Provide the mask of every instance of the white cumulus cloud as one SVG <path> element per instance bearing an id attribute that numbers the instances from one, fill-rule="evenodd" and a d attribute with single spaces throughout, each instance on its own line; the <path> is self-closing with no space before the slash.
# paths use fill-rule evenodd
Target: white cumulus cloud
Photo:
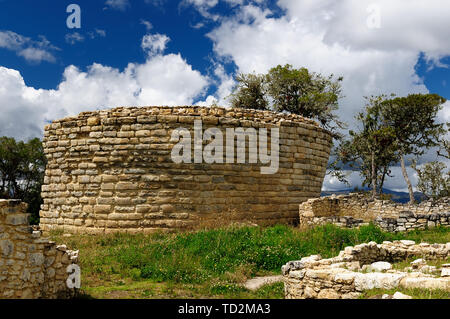
<path id="1" fill-rule="evenodd" d="M 124 11 L 130 6 L 130 4 L 129 0 L 108 0 L 104 3 L 107 7 L 115 10 Z"/>
<path id="2" fill-rule="evenodd" d="M 36 136 L 42 136 L 44 125 L 50 121 L 61 117 L 77 115 L 79 112 L 118 106 L 142 105 L 192 105 L 196 99 L 203 95 L 209 83 L 209 78 L 192 68 L 180 54 L 165 54 L 159 53 L 149 56 L 143 64 L 131 63 L 123 70 L 95 63 L 90 66 L 84 71 L 72 65 L 66 67 L 61 83 L 53 90 L 35 89 L 26 85 L 19 71 L 0 66 L 0 111 L 2 115 L 0 119 L 0 135 L 13 136 L 17 138 L 24 139 Z"/>
<path id="3" fill-rule="evenodd" d="M 13 51 L 19 56 L 23 57 L 27 61 L 33 63 L 39 63 L 43 61 L 51 62 L 55 62 L 56 58 L 54 57 L 53 52 L 60 49 L 53 45 L 43 36 L 39 36 L 40 40 L 33 40 L 30 38 L 19 34 L 12 31 L 0 31 L 0 48 L 1 48 Z"/>
<path id="4" fill-rule="evenodd" d="M 335 1 L 331 0 L 280 0 L 276 3 L 284 10 L 281 14 L 274 15 L 267 7 L 254 4 L 240 5 L 232 15 L 220 17 L 218 26 L 207 35 L 213 42 L 215 55 L 226 62 L 233 61 L 239 72 L 250 72 L 265 73 L 273 66 L 290 63 L 296 68 L 303 67 L 326 75 L 333 74 L 344 77 L 343 90 L 345 97 L 341 99 L 338 113 L 341 119 L 349 123 L 349 128 L 355 129 L 354 115 L 364 106 L 363 96 L 395 93 L 400 96 L 412 93 L 429 93 L 428 89 L 416 72 L 416 66 L 422 53 L 432 66 L 443 66 L 439 59 L 450 55 L 450 3 L 437 0 L 424 1 L 352 0 Z M 405 186 L 402 175 L 394 167 L 395 177 L 386 182 L 386 186 L 403 190 Z M 450 114 L 450 103 L 447 102 L 439 115 L 439 119 L 448 121 Z M 328 177 L 324 184 L 324 189 L 343 188 Z M 356 172 L 349 177 L 354 185 L 360 185 L 360 179 Z M 436 153 L 432 150 L 426 154 L 425 159 L 434 159 Z M 411 178 L 415 183 L 413 171 L 409 171 Z M 379 25 L 372 23 L 379 20 Z"/>
<path id="5" fill-rule="evenodd" d="M 84 36 L 77 32 L 72 32 L 74 33 L 69 33 L 65 35 L 65 41 L 70 44 L 72 45 L 78 42 L 83 42 L 85 38 L 84 37 Z"/>
<path id="6" fill-rule="evenodd" d="M 170 39 L 169 37 L 163 34 L 148 34 L 143 37 L 141 45 L 142 49 L 148 53 L 151 56 L 162 53 L 166 48 L 167 43 L 171 40 Z"/>

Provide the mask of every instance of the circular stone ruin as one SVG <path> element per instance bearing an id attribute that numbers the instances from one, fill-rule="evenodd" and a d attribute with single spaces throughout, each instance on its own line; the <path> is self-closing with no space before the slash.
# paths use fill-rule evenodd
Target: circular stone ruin
<path id="1" fill-rule="evenodd" d="M 154 231 L 160 229 L 188 228 L 208 220 L 216 224 L 222 220 L 250 220 L 259 224 L 298 223 L 298 205 L 309 198 L 319 196 L 333 139 L 330 134 L 313 121 L 296 115 L 253 110 L 198 107 L 128 107 L 81 113 L 77 116 L 57 120 L 45 127 L 44 150 L 48 161 L 42 193 L 44 201 L 40 214 L 40 227 L 45 232 L 56 228 L 70 233 L 96 233 L 122 231 L 133 233 Z M 213 159 L 205 153 L 212 141 L 219 143 L 220 139 L 215 135 L 208 137 L 207 131 L 222 136 L 223 147 L 214 148 Z M 180 150 L 181 138 L 191 151 Z M 256 141 L 259 147 L 249 152 L 249 145 Z M 259 146 L 267 144 L 267 153 L 262 152 Z M 244 149 L 245 163 L 239 161 Z M 219 150 L 223 150 L 222 163 Z M 239 142 L 242 135 L 246 142 Z M 176 158 L 173 154 L 186 156 Z M 229 131 L 237 135 L 228 135 Z"/>

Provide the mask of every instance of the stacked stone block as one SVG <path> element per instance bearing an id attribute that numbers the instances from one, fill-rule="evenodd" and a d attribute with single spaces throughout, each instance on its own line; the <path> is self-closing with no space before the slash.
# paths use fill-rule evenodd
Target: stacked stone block
<path id="1" fill-rule="evenodd" d="M 413 241 L 402 240 L 392 242 L 386 241 L 381 244 L 371 242 L 347 247 L 334 258 L 322 259 L 320 255 L 313 255 L 297 261 L 291 261 L 282 267 L 283 280 L 285 284 L 285 298 L 290 299 L 308 299 L 312 298 L 325 299 L 354 299 L 359 297 L 364 291 L 376 288 L 384 289 L 407 288 L 437 289 L 450 292 L 450 278 L 445 271 L 441 271 L 441 277 L 417 271 L 406 272 L 393 269 L 373 272 L 363 272 L 364 268 L 372 263 L 387 262 L 398 262 L 413 258 L 421 258 L 425 260 L 444 260 L 450 257 L 450 243 L 442 244 L 433 244 L 423 243 L 417 244 Z"/>
<path id="2" fill-rule="evenodd" d="M 441 225 L 446 226 L 450 226 L 450 198 L 444 198 L 438 201 L 425 201 L 418 204 L 402 204 L 393 202 L 389 200 L 382 200 L 378 199 L 372 200 L 367 195 L 358 193 L 351 193 L 347 195 L 333 195 L 310 199 L 299 205 L 299 214 L 300 224 L 306 226 L 313 226 L 331 223 L 341 227 L 357 227 L 372 222 L 386 231 L 395 232 L 429 228 Z"/>
<path id="3" fill-rule="evenodd" d="M 298 223 L 298 205 L 309 198 L 319 196 L 331 147 L 332 136 L 311 120 L 295 115 L 252 110 L 197 107 L 129 107 L 82 113 L 78 116 L 55 121 L 45 127 L 44 148 L 48 161 L 42 193 L 44 200 L 40 213 L 42 230 L 60 229 L 69 233 L 148 232 L 193 227 L 201 221 L 233 218 L 250 220 L 262 224 L 287 223 Z M 174 163 L 171 157 L 171 151 L 176 142 L 171 142 L 171 134 L 176 128 L 185 127 L 194 137 L 193 126 L 195 120 L 202 120 L 203 131 L 211 127 L 217 127 L 225 134 L 226 128 L 280 128 L 280 165 L 277 173 L 272 175 L 261 174 L 260 168 L 268 166 L 259 162 L 255 164 L 245 163 Z"/>
<path id="4" fill-rule="evenodd" d="M 78 263 L 78 252 L 70 251 L 63 245 L 59 246 L 45 238 L 41 238 L 41 233 L 32 229 L 28 222 L 27 205 L 17 200 L 0 200 L 0 299 L 31 298 L 61 298 L 72 297 L 76 290 L 67 288 L 66 281 L 68 277 L 67 268 L 70 264 Z"/>

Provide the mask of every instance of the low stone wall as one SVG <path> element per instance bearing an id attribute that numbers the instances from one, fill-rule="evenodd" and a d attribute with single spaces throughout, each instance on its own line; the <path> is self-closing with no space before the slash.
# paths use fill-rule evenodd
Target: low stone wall
<path id="1" fill-rule="evenodd" d="M 70 251 L 63 245 L 57 245 L 45 238 L 41 238 L 41 231 L 34 231 L 28 222 L 27 205 L 17 200 L 0 200 L 0 299 L 33 298 L 66 298 L 74 295 L 76 290 L 67 288 L 66 281 L 68 277 L 67 266 L 78 263 L 78 251 Z"/>
<path id="2" fill-rule="evenodd" d="M 441 225 L 442 226 L 450 226 L 450 211 L 427 214 L 416 214 L 409 211 L 404 211 L 400 213 L 398 218 L 393 218 L 378 216 L 374 221 L 374 223 L 386 231 L 395 232 L 405 231 L 417 229 L 421 229 L 430 228 Z"/>
<path id="3" fill-rule="evenodd" d="M 379 244 L 372 242 L 345 248 L 337 257 L 322 259 L 320 255 L 315 255 L 303 258 L 298 261 L 291 261 L 282 267 L 283 278 L 285 285 L 285 297 L 289 299 L 305 298 L 334 299 L 351 299 L 358 298 L 363 291 L 376 288 L 386 289 L 403 288 L 413 288 L 436 289 L 450 291 L 450 278 L 448 268 L 449 264 L 442 265 L 442 270 L 437 269 L 441 276 L 429 274 L 424 271 L 416 270 L 401 271 L 392 269 L 388 262 L 399 262 L 412 257 L 423 258 L 412 263 L 416 265 L 419 261 L 440 259 L 444 260 L 450 256 L 450 243 L 444 244 L 431 244 L 425 243 L 417 244 L 413 241 L 403 240 L 402 241 L 386 242 Z"/>
<path id="4" fill-rule="evenodd" d="M 432 227 L 440 225 L 446 226 L 450 226 L 450 198 L 445 198 L 437 202 L 425 201 L 415 205 L 395 203 L 389 200 L 370 199 L 367 195 L 359 193 L 351 193 L 347 195 L 334 195 L 311 199 L 299 205 L 299 213 L 300 225 L 307 226 L 316 226 L 331 223 L 343 227 L 357 227 L 372 222 L 386 231 L 395 232 L 416 229 L 423 229 L 427 227 Z"/>

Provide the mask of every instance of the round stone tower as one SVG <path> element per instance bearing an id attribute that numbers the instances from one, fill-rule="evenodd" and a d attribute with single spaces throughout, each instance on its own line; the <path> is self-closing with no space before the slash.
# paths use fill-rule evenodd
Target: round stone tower
<path id="1" fill-rule="evenodd" d="M 45 127 L 44 148 L 48 161 L 42 193 L 44 200 L 40 213 L 42 230 L 60 229 L 69 233 L 99 233 L 121 231 L 133 233 L 167 229 L 188 228 L 204 221 L 215 221 L 219 218 L 249 220 L 261 224 L 298 223 L 298 205 L 310 197 L 319 197 L 333 138 L 313 121 L 296 115 L 244 109 L 187 106 L 183 107 L 128 107 L 81 113 L 77 116 L 57 120 Z"/>

